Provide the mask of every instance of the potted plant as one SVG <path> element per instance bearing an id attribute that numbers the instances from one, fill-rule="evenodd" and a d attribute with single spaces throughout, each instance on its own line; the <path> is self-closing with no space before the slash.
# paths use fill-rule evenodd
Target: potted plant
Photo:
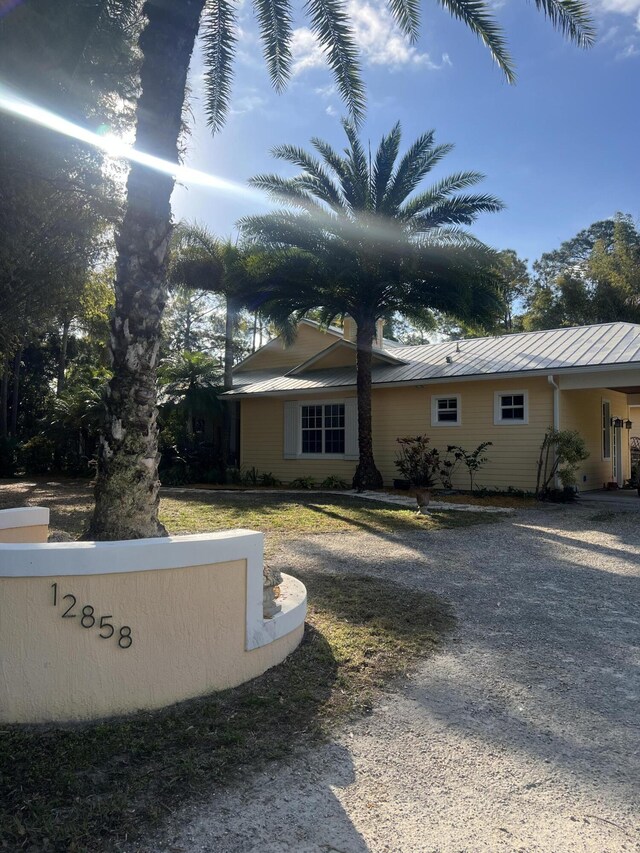
<path id="1" fill-rule="evenodd" d="M 434 486 L 436 478 L 440 470 L 440 459 L 437 449 L 429 447 L 430 438 L 424 435 L 413 437 L 400 437 L 396 439 L 399 446 L 397 457 L 394 463 L 399 472 L 403 477 L 402 481 L 394 480 L 394 485 L 398 482 L 407 482 L 409 488 L 415 488 L 419 512 L 425 513 L 430 500 L 430 489 Z"/>

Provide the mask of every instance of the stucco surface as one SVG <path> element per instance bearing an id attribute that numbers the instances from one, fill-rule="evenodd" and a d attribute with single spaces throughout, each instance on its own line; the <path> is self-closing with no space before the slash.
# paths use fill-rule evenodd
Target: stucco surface
<path id="1" fill-rule="evenodd" d="M 330 742 L 215 793 L 208 802 L 172 817 L 165 834 L 139 849 L 161 853 L 206 851 L 220 853 L 507 853 L 616 853 L 640 850 L 638 735 L 640 624 L 639 618 L 640 542 L 636 512 L 616 515 L 590 507 L 523 512 L 499 524 L 430 534 L 317 536 L 283 545 L 282 565 L 310 570 L 365 573 L 398 580 L 398 594 L 410 596 L 410 589 L 432 590 L 451 600 L 458 618 L 457 630 L 442 652 L 427 661 L 412 678 L 381 698 L 370 716 L 352 723 Z"/>
<path id="2" fill-rule="evenodd" d="M 49 529 L 47 525 L 32 525 L 10 528 L 0 529 L 0 543 L 43 543 L 47 541 Z"/>
<path id="3" fill-rule="evenodd" d="M 3 651 L 0 672 L 0 720 L 27 722 L 86 719 L 160 707 L 214 690 L 234 686 L 252 678 L 284 659 L 301 641 L 303 624 L 260 648 L 246 650 L 247 567 L 245 559 L 206 565 L 149 571 L 39 577 L 0 577 L 0 647 Z M 128 626 L 132 641 L 120 639 L 122 626 Z M 71 604 L 70 614 L 62 617 Z M 82 626 L 83 612 L 88 615 Z M 106 624 L 100 629 L 102 616 Z"/>

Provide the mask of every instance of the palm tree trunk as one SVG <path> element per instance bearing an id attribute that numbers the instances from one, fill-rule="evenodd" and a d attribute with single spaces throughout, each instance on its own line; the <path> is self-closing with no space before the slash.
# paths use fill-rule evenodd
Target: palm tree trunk
<path id="1" fill-rule="evenodd" d="M 58 366 L 58 374 L 57 381 L 56 396 L 59 398 L 64 389 L 65 381 L 66 361 L 70 326 L 70 322 L 66 319 L 63 323 L 63 328 L 61 340 L 61 345 Z"/>
<path id="2" fill-rule="evenodd" d="M 357 346 L 357 393 L 359 460 L 353 480 L 353 487 L 359 491 L 367 489 L 378 489 L 383 487 L 383 479 L 375 464 L 372 443 L 372 406 L 371 399 L 372 381 L 371 377 L 372 355 L 372 343 L 375 332 L 375 319 L 361 319 L 357 324 L 356 342 Z"/>
<path id="3" fill-rule="evenodd" d="M 99 447 L 95 512 L 86 536 L 103 540 L 129 539 L 167 535 L 158 518 L 159 495 L 156 378 L 162 316 L 165 303 L 166 259 L 171 232 L 171 196 L 175 178 L 134 163 L 128 177 L 126 214 L 116 241 L 116 303 L 111 328 L 110 348 L 114 371 L 106 401 L 106 417 Z M 146 25 L 139 39 L 142 56 L 136 132 L 136 148 L 169 161 L 178 163 L 178 139 L 180 134 L 188 68 L 205 0 L 145 2 Z"/>

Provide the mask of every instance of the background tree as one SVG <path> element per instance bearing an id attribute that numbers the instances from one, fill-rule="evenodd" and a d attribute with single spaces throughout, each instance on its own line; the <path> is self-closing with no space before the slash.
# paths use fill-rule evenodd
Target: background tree
<path id="1" fill-rule="evenodd" d="M 629 215 L 618 214 L 614 219 L 597 222 L 561 245 L 559 249 L 542 255 L 533 265 L 535 276 L 528 291 L 523 319 L 524 328 L 532 330 L 618 321 L 640 322 L 640 233 Z"/>
<path id="2" fill-rule="evenodd" d="M 494 254 L 460 227 L 472 223 L 480 213 L 500 211 L 502 203 L 492 195 L 465 192 L 483 178 L 478 172 L 460 172 L 442 179 L 428 189 L 416 192 L 424 179 L 453 146 L 435 144 L 433 131 L 423 134 L 400 157 L 401 131 L 399 123 L 382 139 L 373 159 L 368 157 L 352 123 L 342 121 L 349 144 L 342 157 L 324 141 L 316 138 L 311 141 L 321 160 L 294 146 L 284 145 L 274 149 L 274 156 L 303 170 L 292 179 L 269 173 L 254 177 L 250 183 L 284 202 L 288 209 L 243 220 L 242 227 L 248 236 L 274 253 L 270 270 L 265 270 L 260 290 L 266 295 L 261 308 L 280 324 L 302 316 L 312 308 L 320 308 L 325 323 L 348 313 L 357 323 L 357 382 L 359 459 L 353 483 L 357 489 L 380 488 L 383 482 L 373 458 L 371 415 L 371 382 L 372 348 L 376 321 L 392 311 L 403 314 L 434 309 L 469 320 L 491 318 L 499 303 L 495 288 Z"/>

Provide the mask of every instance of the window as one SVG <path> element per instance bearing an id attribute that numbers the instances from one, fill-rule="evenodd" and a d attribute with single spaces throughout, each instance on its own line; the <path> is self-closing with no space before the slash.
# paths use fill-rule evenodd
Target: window
<path id="1" fill-rule="evenodd" d="M 451 395 L 444 397 L 431 396 L 431 422 L 432 426 L 453 426 L 461 424 L 460 413 L 460 395 Z"/>
<path id="2" fill-rule="evenodd" d="M 609 400 L 602 400 L 602 456 L 603 460 L 609 460 L 611 457 L 611 408 Z"/>
<path id="3" fill-rule="evenodd" d="M 301 450 L 302 454 L 345 454 L 345 405 L 341 403 L 336 404 L 304 405 L 300 406 L 301 416 Z"/>
<path id="4" fill-rule="evenodd" d="M 528 423 L 528 395 L 526 391 L 516 391 L 504 393 L 496 393 L 494 400 L 494 423 L 506 425 L 515 424 L 524 424 Z"/>

